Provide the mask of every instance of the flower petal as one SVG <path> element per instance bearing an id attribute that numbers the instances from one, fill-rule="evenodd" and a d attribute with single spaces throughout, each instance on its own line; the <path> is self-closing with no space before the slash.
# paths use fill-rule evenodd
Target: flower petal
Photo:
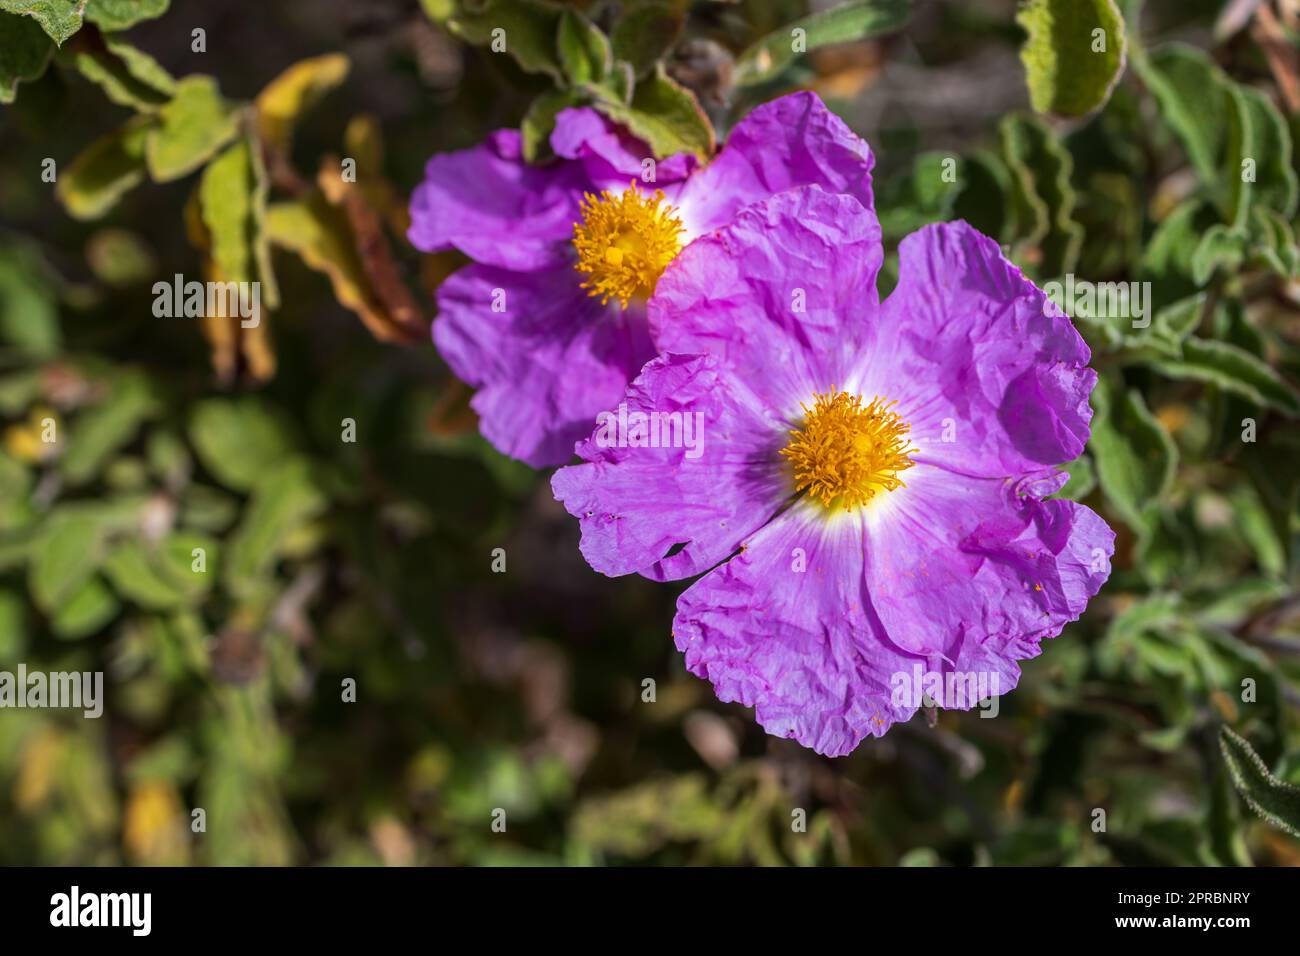
<path id="1" fill-rule="evenodd" d="M 825 755 L 849 754 L 867 734 L 882 735 L 892 723 L 909 719 L 917 707 L 893 705 L 889 675 L 912 667 L 912 657 L 880 640 L 865 585 L 865 556 L 860 524 L 857 520 L 828 523 L 819 507 L 803 501 L 748 538 L 740 555 L 700 579 L 679 598 L 672 633 L 689 671 L 712 682 L 719 698 L 755 708 L 755 717 L 769 734 L 793 738 Z"/>
<path id="2" fill-rule="evenodd" d="M 430 253 L 454 247 L 478 262 L 517 270 L 531 270 L 564 265 L 571 257 L 570 241 L 574 222 L 580 218 L 580 200 L 590 181 L 579 163 L 562 162 L 532 167 L 523 160 L 518 131 L 500 130 L 478 147 L 433 156 L 427 164 L 423 183 L 413 192 L 410 204 L 411 224 L 407 238 L 419 249 Z"/>
<path id="3" fill-rule="evenodd" d="M 893 722 L 910 718 L 918 701 L 896 695 L 900 677 L 913 673 L 951 675 L 997 694 L 1013 689 L 1019 678 L 1018 661 L 1038 655 L 1040 640 L 1055 635 L 1080 613 L 1108 576 L 1114 535 L 1095 513 L 1073 502 L 1019 497 L 1023 483 L 968 478 L 921 465 L 906 488 L 891 492 L 859 512 L 828 517 L 818 506 L 804 501 L 751 537 L 738 556 L 700 580 L 680 597 L 673 632 L 690 671 L 713 682 L 720 698 L 755 707 L 757 721 L 772 734 L 792 737 L 824 754 L 849 753 L 867 734 L 882 735 Z M 979 698 L 969 695 L 937 703 L 968 710 Z"/>
<path id="4" fill-rule="evenodd" d="M 723 149 L 705 168 L 692 177 L 680 199 L 688 230 L 694 235 L 713 230 L 731 221 L 744 207 L 794 187 L 817 184 L 829 192 L 850 194 L 869 210 L 873 208 L 870 172 L 875 161 L 867 144 L 826 107 L 817 94 L 803 90 L 757 106 L 731 130 Z"/>
<path id="5" fill-rule="evenodd" d="M 644 312 L 634 305 L 626 311 L 613 304 L 604 306 L 580 289 L 571 268 L 519 273 L 471 263 L 451 276 L 438 289 L 439 314 L 432 331 L 438 350 L 459 378 L 481 389 L 471 403 L 480 416 L 483 434 L 496 448 L 537 468 L 571 461 L 575 442 L 590 434 L 597 413 L 617 403 L 630 379 L 653 354 L 646 329 Z"/>
<path id="6" fill-rule="evenodd" d="M 925 227 L 903 240 L 900 249 L 900 279 L 896 289 L 881 306 L 881 321 L 888 332 L 865 357 L 856 385 L 863 391 L 897 400 L 899 414 L 912 425 L 912 438 L 922 448 L 918 458 L 964 474 L 993 477 L 1022 474 L 1072 460 L 1082 452 L 1090 434 L 1091 409 L 1087 401 L 1097 375 L 1086 366 L 1091 353 L 1067 317 L 1058 312 L 1043 293 L 1004 257 L 996 243 L 962 221 Z"/>
<path id="7" fill-rule="evenodd" d="M 756 392 L 770 398 L 788 416 L 799 416 L 801 403 L 809 401 L 814 393 L 842 384 L 861 353 L 871 347 L 877 298 L 874 283 L 883 259 L 879 225 L 873 213 L 854 199 L 812 186 L 791 190 L 743 210 L 729 226 L 692 242 L 666 269 L 649 304 L 651 332 L 659 351 L 716 355 L 734 369 L 736 376 Z"/>
<path id="8" fill-rule="evenodd" d="M 732 553 L 740 540 L 771 517 L 791 491 L 776 454 L 784 435 L 782 423 L 711 357 L 667 355 L 650 362 L 629 389 L 623 405 L 577 448 L 587 463 L 559 469 L 551 484 L 556 497 L 582 524 L 581 550 L 592 567 L 610 576 L 638 572 L 661 581 L 700 573 Z M 683 440 L 674 447 L 626 447 L 638 441 L 629 434 L 637 413 L 677 414 L 690 431 L 667 432 L 692 436 L 691 447 Z M 662 424 L 641 434 L 665 434 Z"/>
<path id="9" fill-rule="evenodd" d="M 582 162 L 594 190 L 625 187 L 632 178 L 641 179 L 645 170 L 644 160 L 654 158 L 653 151 L 638 139 L 591 108 L 565 108 L 557 115 L 555 127 L 550 138 L 551 147 L 557 156 Z M 696 158 L 683 152 L 655 162 L 655 182 L 664 186 L 685 179 L 696 166 Z"/>

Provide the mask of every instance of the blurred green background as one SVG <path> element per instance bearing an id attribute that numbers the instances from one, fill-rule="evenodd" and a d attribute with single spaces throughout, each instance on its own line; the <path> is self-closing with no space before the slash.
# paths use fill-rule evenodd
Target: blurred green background
<path id="1" fill-rule="evenodd" d="M 1021 58 L 1032 16 L 1001 0 L 826 4 L 800 0 L 588 2 L 581 17 L 538 2 L 348 0 L 91 0 L 85 23 L 71 23 L 62 1 L 0 1 L 0 667 L 105 672 L 106 715 L 0 709 L 0 864 L 529 864 L 1296 865 L 1300 768 L 1300 605 L 1295 588 L 1300 265 L 1295 236 L 1300 14 L 1295 4 L 1178 0 L 1092 4 Z M 576 525 L 551 498 L 547 476 L 500 457 L 478 437 L 467 397 L 428 343 L 433 288 L 461 259 L 418 255 L 404 242 L 405 202 L 429 156 L 523 121 L 542 162 L 547 118 L 566 103 L 620 100 L 633 125 L 663 119 L 654 148 L 700 148 L 754 104 L 797 87 L 815 89 L 875 150 L 877 204 L 889 247 L 923 222 L 963 217 L 998 239 L 1033 278 L 1150 282 L 1153 324 L 1078 317 L 1101 376 L 1093 440 L 1065 492 L 1102 512 L 1119 533 L 1112 577 L 1082 620 L 1045 645 L 995 719 L 933 711 L 835 761 L 771 736 L 684 670 L 669 633 L 678 586 L 602 578 L 580 559 Z M 223 318 L 156 318 L 152 283 L 174 276 L 259 279 L 279 300 L 256 330 Z M 1077 47 L 1093 16 L 1127 60 L 1118 82 L 1084 75 Z M 487 45 L 498 21 L 524 40 L 519 61 Z M 1225 723 L 1245 737 L 1263 764 L 1220 748 Z M 803 22 L 809 54 L 784 56 L 791 24 Z M 329 174 L 354 158 L 357 183 Z"/>

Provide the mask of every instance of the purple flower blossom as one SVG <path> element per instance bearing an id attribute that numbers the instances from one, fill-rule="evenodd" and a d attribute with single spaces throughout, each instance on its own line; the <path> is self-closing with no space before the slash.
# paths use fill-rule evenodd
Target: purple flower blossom
<path id="1" fill-rule="evenodd" d="M 542 167 L 524 163 L 520 135 L 514 130 L 497 131 L 480 147 L 433 157 L 411 200 L 410 242 L 425 252 L 456 248 L 475 260 L 441 284 L 433 336 L 439 351 L 457 375 L 479 389 L 472 403 L 487 439 L 502 452 L 538 467 L 569 462 L 575 442 L 589 434 L 596 414 L 615 405 L 630 381 L 657 352 L 647 327 L 645 303 L 662 272 L 689 242 L 731 222 L 741 209 L 791 187 L 812 184 L 871 203 L 870 172 L 873 160 L 867 147 L 811 93 L 797 93 L 756 108 L 732 132 L 725 148 L 703 168 L 685 154 L 655 163 L 653 183 L 646 183 L 648 148 L 589 108 L 562 110 L 550 140 L 556 159 Z"/>
<path id="2" fill-rule="evenodd" d="M 1090 434 L 1091 353 L 1070 322 L 987 238 L 963 222 L 926 226 L 901 243 L 898 287 L 881 303 L 875 285 L 883 259 L 879 225 L 869 205 L 813 186 L 785 192 L 741 212 L 729 226 L 694 242 L 664 275 L 649 308 L 650 327 L 663 355 L 647 365 L 625 395 L 624 419 L 664 424 L 689 413 L 703 416 L 703 439 L 690 458 L 668 427 L 610 437 L 607 422 L 577 449 L 585 463 L 558 470 L 552 490 L 582 525 L 581 550 L 593 568 L 611 576 L 636 572 L 659 581 L 703 574 L 679 599 L 672 633 L 690 671 L 713 682 L 720 699 L 754 707 L 760 725 L 828 755 L 840 755 L 916 713 L 920 694 L 899 694 L 899 677 L 978 678 L 980 689 L 1012 690 L 1024 661 L 1079 614 L 1108 577 L 1114 534 L 1094 512 L 1072 501 L 1048 498 L 1067 478 L 1056 466 L 1080 455 Z M 939 705 L 971 708 L 974 695 Z"/>

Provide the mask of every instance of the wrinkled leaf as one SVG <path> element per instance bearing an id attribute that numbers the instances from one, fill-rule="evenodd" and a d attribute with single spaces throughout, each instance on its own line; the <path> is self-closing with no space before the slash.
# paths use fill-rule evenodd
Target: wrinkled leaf
<path id="1" fill-rule="evenodd" d="M 691 153 L 706 161 L 712 154 L 716 145 L 713 127 L 693 94 L 668 76 L 661 65 L 653 74 L 637 84 L 630 104 L 602 100 L 597 102 L 597 108 L 611 118 L 626 125 L 634 134 L 644 140 L 659 158 L 682 152 Z"/>
<path id="2" fill-rule="evenodd" d="M 1094 410 L 1090 448 L 1101 487 L 1107 498 L 1124 519 L 1135 528 L 1140 526 L 1144 509 L 1166 493 L 1173 479 L 1177 453 L 1170 435 L 1148 410 L 1140 392 L 1132 389 L 1115 396 L 1101 380 L 1091 396 Z"/>
<path id="3" fill-rule="evenodd" d="M 1037 112 L 1069 116 L 1083 116 L 1101 107 L 1109 97 L 1124 69 L 1126 44 L 1124 21 L 1114 0 L 1031 0 L 1017 12 L 1016 20 L 1029 34 L 1020 52 L 1033 107 Z"/>
<path id="4" fill-rule="evenodd" d="M 43 74 L 54 51 L 54 44 L 37 23 L 26 18 L 0 14 L 0 103 L 10 103 L 14 101 L 18 83 L 37 79 Z"/>
<path id="5" fill-rule="evenodd" d="M 0 11 L 21 16 L 31 17 L 55 43 L 60 45 L 81 28 L 87 0 L 0 0 Z"/>
<path id="6" fill-rule="evenodd" d="M 122 128 L 97 140 L 75 158 L 59 177 L 56 187 L 56 194 L 70 215 L 79 219 L 96 219 L 107 213 L 121 197 L 144 179 L 146 142 L 153 127 L 149 120 L 137 119 L 129 122 Z"/>
<path id="7" fill-rule="evenodd" d="M 235 137 L 238 131 L 239 114 L 223 101 L 214 78 L 198 75 L 185 77 L 177 85 L 174 98 L 159 110 L 159 125 L 151 131 L 146 142 L 145 157 L 150 176 L 158 183 L 180 178 L 199 168 Z"/>
<path id="8" fill-rule="evenodd" d="M 1239 793 L 1251 808 L 1268 822 L 1294 836 L 1300 837 L 1300 788 L 1276 779 L 1248 741 L 1225 725 L 1221 730 L 1220 739 L 1221 749 L 1233 781 Z"/>

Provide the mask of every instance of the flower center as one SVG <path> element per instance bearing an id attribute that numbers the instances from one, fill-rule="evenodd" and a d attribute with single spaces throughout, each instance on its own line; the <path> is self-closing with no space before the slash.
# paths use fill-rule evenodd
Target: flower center
<path id="1" fill-rule="evenodd" d="M 891 491 L 904 486 L 897 474 L 915 464 L 908 455 L 916 450 L 906 436 L 910 426 L 890 410 L 894 404 L 877 397 L 864 406 L 861 397 L 833 389 L 829 393 L 815 393 L 813 408 L 802 405 L 805 415 L 803 426 L 790 432 L 792 438 L 780 454 L 793 465 L 797 491 L 805 491 L 827 508 L 839 506 L 849 509 L 863 505 L 881 491 Z"/>
<path id="2" fill-rule="evenodd" d="M 684 228 L 673 207 L 665 202 L 663 192 L 658 190 L 652 195 L 641 195 L 634 180 L 628 189 L 617 195 L 605 190 L 598 196 L 586 193 L 582 202 L 583 221 L 575 224 L 573 243 L 579 257 L 576 269 L 589 277 L 580 284 L 592 296 L 600 296 L 602 305 L 617 297 L 625 309 L 633 296 L 651 296 L 659 277 L 681 248 L 680 234 Z"/>

